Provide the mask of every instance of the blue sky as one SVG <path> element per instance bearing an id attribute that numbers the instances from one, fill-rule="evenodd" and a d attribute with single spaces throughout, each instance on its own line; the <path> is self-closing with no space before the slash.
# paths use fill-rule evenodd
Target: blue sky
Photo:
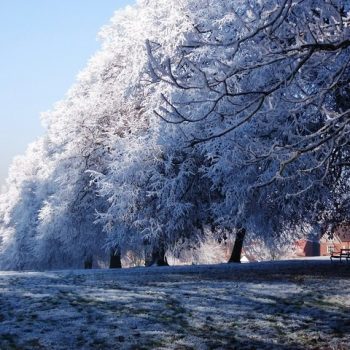
<path id="1" fill-rule="evenodd" d="M 98 50 L 99 46 L 96 36 L 101 26 L 107 23 L 109 19 L 117 9 L 136 2 L 131 0 L 0 0 L 0 7 L 0 153 L 0 185 L 4 183 L 11 160 L 15 155 L 24 153 L 27 145 L 45 132 L 40 125 L 40 113 L 51 108 L 53 103 L 61 99 L 74 81 L 76 75 L 85 65 L 91 55 Z"/>

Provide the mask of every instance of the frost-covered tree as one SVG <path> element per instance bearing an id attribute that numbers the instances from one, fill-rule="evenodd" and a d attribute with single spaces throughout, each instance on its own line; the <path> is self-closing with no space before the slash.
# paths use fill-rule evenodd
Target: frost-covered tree
<path id="1" fill-rule="evenodd" d="M 187 43 L 182 46 L 182 55 L 166 55 L 157 45 L 149 44 L 149 56 L 152 72 L 158 78 L 159 84 L 169 85 L 162 93 L 163 105 L 156 113 L 167 122 L 178 126 L 188 139 L 188 146 L 206 157 L 208 161 L 202 165 L 202 174 L 213 182 L 212 187 L 222 194 L 221 199 L 213 207 L 217 222 L 222 222 L 238 229 L 237 255 L 233 260 L 239 259 L 240 244 L 248 228 L 257 232 L 270 221 L 276 221 L 264 234 L 296 222 L 297 218 L 308 220 L 334 200 L 338 180 L 347 177 L 348 157 L 349 107 L 346 103 L 347 89 L 349 78 L 349 54 L 350 46 L 349 33 L 350 7 L 346 1 L 247 1 L 189 1 L 190 15 L 195 30 L 189 34 Z M 270 206 L 270 213 L 264 208 L 266 204 Z M 310 208 L 310 203 L 314 204 L 316 208 Z"/>
<path id="2" fill-rule="evenodd" d="M 124 63 L 123 75 L 126 79 L 122 80 L 121 95 L 125 111 L 118 124 L 111 128 L 109 135 L 109 147 L 111 154 L 108 170 L 105 174 L 93 173 L 100 188 L 100 194 L 107 198 L 109 205 L 107 212 L 101 213 L 99 221 L 104 223 L 113 243 L 127 247 L 134 246 L 138 249 L 145 249 L 151 263 L 166 264 L 164 257 L 168 245 L 186 235 L 194 235 L 186 226 L 190 221 L 185 219 L 193 212 L 193 207 L 188 205 L 185 198 L 193 177 L 193 169 L 199 167 L 191 157 L 177 166 L 176 159 L 183 160 L 186 155 L 178 145 L 183 141 L 171 135 L 175 132 L 152 112 L 159 107 L 159 88 L 151 84 L 155 78 L 150 73 L 146 43 L 155 42 L 162 42 L 163 47 L 170 55 L 176 47 L 181 47 L 192 24 L 186 20 L 183 4 L 163 1 L 140 1 L 137 6 L 121 14 L 107 31 L 117 38 L 123 37 L 124 41 L 113 49 L 118 52 Z M 139 18 L 148 18 L 143 25 L 139 26 Z M 130 82 L 129 76 L 136 77 Z"/>
<path id="3" fill-rule="evenodd" d="M 9 172 L 9 176 L 6 185 L 7 191 L 0 195 L 0 268 L 6 269 L 38 268 L 36 257 L 36 253 L 38 234 L 36 229 L 39 220 L 38 213 L 46 198 L 51 194 L 54 189 L 54 184 L 48 183 L 49 172 L 42 160 L 46 158 L 47 146 L 44 139 L 40 139 L 28 147 L 26 154 L 15 158 Z"/>

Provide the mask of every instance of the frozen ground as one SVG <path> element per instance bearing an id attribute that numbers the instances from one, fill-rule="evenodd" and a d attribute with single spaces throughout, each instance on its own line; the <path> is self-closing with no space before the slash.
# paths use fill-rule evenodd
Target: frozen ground
<path id="1" fill-rule="evenodd" d="M 338 263 L 331 265 L 329 261 L 311 260 L 229 265 L 162 268 L 139 268 L 116 271 L 107 270 L 38 272 L 0 272 L 0 349 L 194 349 L 350 349 L 350 264 Z"/>

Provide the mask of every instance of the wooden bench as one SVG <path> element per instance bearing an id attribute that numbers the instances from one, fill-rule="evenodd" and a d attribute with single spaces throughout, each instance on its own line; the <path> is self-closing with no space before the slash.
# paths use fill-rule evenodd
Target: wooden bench
<path id="1" fill-rule="evenodd" d="M 350 260 L 350 249 L 341 249 L 340 252 L 332 252 L 330 258 L 333 263 L 333 259 L 339 259 L 340 263 L 342 260 L 343 259 L 347 261 L 345 262 L 349 262 Z"/>

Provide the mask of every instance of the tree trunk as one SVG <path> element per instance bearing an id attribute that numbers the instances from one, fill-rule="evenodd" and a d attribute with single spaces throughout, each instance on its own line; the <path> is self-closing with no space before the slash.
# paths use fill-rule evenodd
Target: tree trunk
<path id="1" fill-rule="evenodd" d="M 121 259 L 121 253 L 119 248 L 115 248 L 117 249 L 111 251 L 110 260 L 109 268 L 112 269 L 118 268 L 122 268 Z"/>
<path id="2" fill-rule="evenodd" d="M 146 255 L 145 264 L 146 267 L 155 266 L 169 266 L 165 254 L 166 252 L 164 244 L 161 244 L 161 245 L 153 247 L 152 249 L 152 253 L 147 256 Z"/>
<path id="3" fill-rule="evenodd" d="M 244 240 L 246 232 L 246 228 L 242 228 L 237 231 L 237 232 L 235 241 L 231 256 L 228 262 L 229 263 L 240 263 L 241 261 L 241 256 Z"/>
<path id="4" fill-rule="evenodd" d="M 92 256 L 88 256 L 84 262 L 84 269 L 92 269 L 93 262 L 93 258 Z"/>

